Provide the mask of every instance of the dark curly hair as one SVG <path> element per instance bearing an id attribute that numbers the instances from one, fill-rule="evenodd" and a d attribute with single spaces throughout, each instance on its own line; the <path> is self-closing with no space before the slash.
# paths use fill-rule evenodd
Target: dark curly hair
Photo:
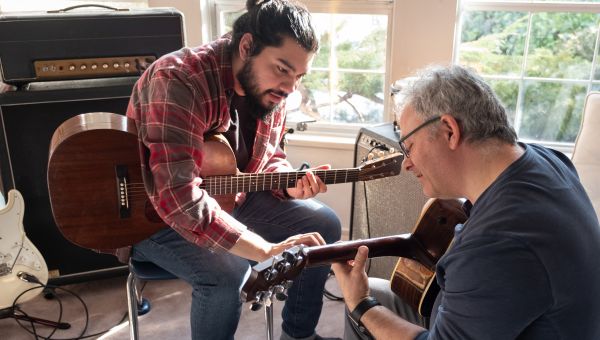
<path id="1" fill-rule="evenodd" d="M 282 45 L 284 36 L 292 38 L 296 41 L 308 52 L 317 52 L 319 47 L 318 40 L 311 19 L 311 15 L 303 4 L 293 0 L 247 0 L 246 5 L 247 12 L 240 16 L 233 24 L 232 37 L 232 47 L 234 51 L 237 51 L 242 36 L 246 33 L 252 34 L 253 40 L 250 56 L 258 55 L 266 46 L 278 47 Z"/>

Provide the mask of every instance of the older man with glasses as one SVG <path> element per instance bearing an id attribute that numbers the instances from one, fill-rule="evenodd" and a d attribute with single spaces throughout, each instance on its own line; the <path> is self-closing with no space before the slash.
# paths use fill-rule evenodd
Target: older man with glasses
<path id="1" fill-rule="evenodd" d="M 596 259 L 600 245 L 600 227 L 596 214 L 571 162 L 564 154 L 538 145 L 518 142 L 516 133 L 510 125 L 504 108 L 490 87 L 472 71 L 459 66 L 426 68 L 416 80 L 402 90 L 399 126 L 404 133 L 399 141 L 404 156 L 403 168 L 413 173 L 422 185 L 426 196 L 438 198 L 465 198 L 464 210 L 469 217 L 465 224 L 457 224 L 451 247 L 436 264 L 436 279 L 440 289 L 432 309 L 430 321 L 423 319 L 410 307 L 391 293 L 387 281 L 367 278 L 365 267 L 369 249 L 361 246 L 353 262 L 334 264 L 333 268 L 349 309 L 345 339 L 516 339 L 600 339 L 600 268 Z"/>

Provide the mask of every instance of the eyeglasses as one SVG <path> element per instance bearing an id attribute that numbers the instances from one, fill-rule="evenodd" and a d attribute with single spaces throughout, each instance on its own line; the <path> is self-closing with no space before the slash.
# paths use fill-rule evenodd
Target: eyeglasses
<path id="1" fill-rule="evenodd" d="M 398 140 L 402 152 L 406 158 L 410 158 L 410 153 L 404 142 L 411 136 L 417 132 L 421 129 L 434 122 L 438 121 L 440 118 L 440 116 L 434 116 L 421 124 L 401 138 Z"/>

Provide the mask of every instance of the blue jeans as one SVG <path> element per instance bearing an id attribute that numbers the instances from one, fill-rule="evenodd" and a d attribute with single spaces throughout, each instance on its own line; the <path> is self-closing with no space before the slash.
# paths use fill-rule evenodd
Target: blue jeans
<path id="1" fill-rule="evenodd" d="M 185 240 L 171 228 L 165 228 L 133 247 L 132 258 L 142 261 L 150 261 L 162 267 L 192 285 L 191 327 L 192 339 L 233 339 L 241 313 L 240 290 L 250 271 L 250 261 L 225 252 L 214 253 Z M 272 196 L 271 192 L 257 192 L 248 194 L 245 202 L 231 214 L 269 242 L 279 242 L 294 234 L 318 231 L 328 244 L 335 242 L 341 238 L 341 227 L 339 219 L 330 208 L 313 199 L 305 200 L 288 200 L 282 201 Z M 282 330 L 288 335 L 295 338 L 303 338 L 312 336 L 320 316 L 322 304 L 322 294 L 329 270 L 328 265 L 304 270 L 294 281 L 282 312 Z"/>

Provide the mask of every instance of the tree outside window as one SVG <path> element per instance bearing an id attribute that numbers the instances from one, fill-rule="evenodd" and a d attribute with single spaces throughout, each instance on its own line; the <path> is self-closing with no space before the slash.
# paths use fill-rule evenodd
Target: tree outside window
<path id="1" fill-rule="evenodd" d="M 546 2 L 514 1 L 510 3 L 494 1 L 463 1 L 460 14 L 459 37 L 455 50 L 455 62 L 472 67 L 488 80 L 507 108 L 511 119 L 521 139 L 532 140 L 558 146 L 572 146 L 579 130 L 585 97 L 589 91 L 600 89 L 600 72 L 597 65 L 600 4 L 588 4 L 561 2 Z"/>

